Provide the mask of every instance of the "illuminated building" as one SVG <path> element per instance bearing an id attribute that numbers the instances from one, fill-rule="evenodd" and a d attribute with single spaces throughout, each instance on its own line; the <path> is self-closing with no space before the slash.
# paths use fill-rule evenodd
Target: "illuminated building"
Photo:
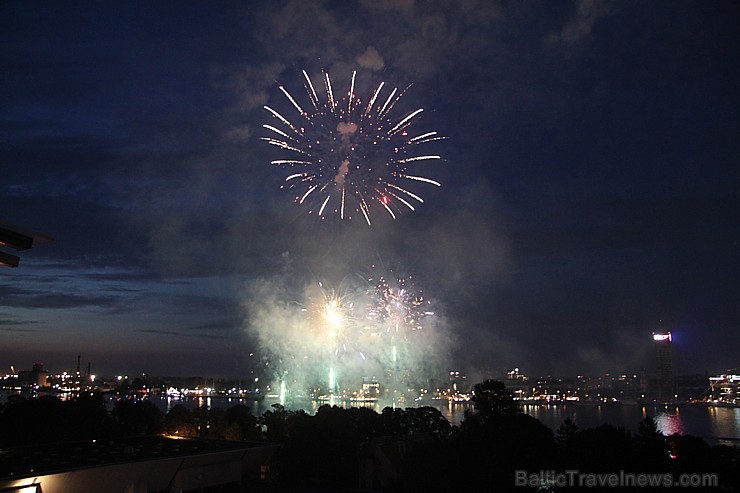
<path id="1" fill-rule="evenodd" d="M 464 392 L 468 391 L 466 379 L 467 377 L 459 371 L 451 371 L 449 379 L 450 386 L 450 390 L 454 393 L 455 392 Z"/>
<path id="2" fill-rule="evenodd" d="M 621 374 L 613 379 L 612 386 L 614 396 L 621 401 L 626 402 L 637 401 L 640 397 L 640 380 L 637 374 Z"/>
<path id="3" fill-rule="evenodd" d="M 380 392 L 380 386 L 377 380 L 373 377 L 363 377 L 362 392 L 362 397 L 366 399 L 378 399 Z"/>
<path id="4" fill-rule="evenodd" d="M 740 404 L 740 374 L 735 373 L 740 369 L 737 368 L 729 371 L 725 374 L 709 377 L 711 397 L 710 398 L 712 402 L 720 404 L 728 404 L 735 405 Z"/>
<path id="5" fill-rule="evenodd" d="M 672 347 L 672 336 L 670 332 L 664 333 L 653 333 L 653 338 L 655 354 L 655 368 L 649 397 L 653 400 L 659 402 L 669 402 L 675 400 L 675 382 L 673 366 Z"/>
<path id="6" fill-rule="evenodd" d="M 23 387 L 28 387 L 35 388 L 48 386 L 49 384 L 48 377 L 49 379 L 48 371 L 43 369 L 43 364 L 39 363 L 34 363 L 31 370 L 20 371 L 18 375 L 18 384 Z"/>
<path id="7" fill-rule="evenodd" d="M 510 380 L 521 380 L 525 381 L 529 379 L 522 372 L 521 374 L 520 370 L 518 366 L 507 373 L 507 379 Z"/>
<path id="8" fill-rule="evenodd" d="M 507 373 L 506 387 L 514 393 L 515 398 L 520 400 L 527 398 L 533 394 L 534 390 L 531 385 L 527 376 L 521 372 L 518 366 Z"/>

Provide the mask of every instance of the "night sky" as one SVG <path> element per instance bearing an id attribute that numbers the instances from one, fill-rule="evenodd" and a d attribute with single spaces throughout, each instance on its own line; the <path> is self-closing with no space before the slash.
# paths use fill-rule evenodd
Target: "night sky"
<path id="1" fill-rule="evenodd" d="M 297 291 L 319 280 L 337 284 L 380 263 L 411 277 L 433 303 L 450 339 L 449 366 L 468 370 L 517 367 L 532 375 L 638 371 L 646 365 L 653 330 L 673 331 L 678 373 L 719 371 L 740 365 L 740 9 L 735 1 L 417 2 L 410 0 L 313 1 L 247 2 L 34 3 L 5 1 L 0 7 L 0 220 L 51 236 L 55 240 L 21 253 L 20 267 L 0 270 L 0 366 L 26 369 L 39 360 L 51 370 L 72 369 L 79 353 L 96 373 L 145 372 L 163 375 L 237 376 L 251 368 L 249 353 L 256 350 L 248 314 L 254 282 L 274 281 Z M 259 140 L 271 118 L 263 104 L 296 115 L 277 85 L 283 85 L 305 103 L 300 74 L 304 68 L 313 75 L 329 72 L 338 91 L 347 91 L 352 70 L 358 70 L 358 93 L 367 94 L 381 81 L 400 87 L 414 84 L 399 103 L 399 116 L 423 106 L 417 128 L 438 131 L 449 138 L 436 147 L 444 159 L 423 169 L 443 185 L 418 187 L 426 202 L 394 220 L 379 213 L 370 228 L 362 221 L 319 220 L 294 201 L 294 192 L 279 189 L 286 174 L 269 164 L 276 150 Z"/>

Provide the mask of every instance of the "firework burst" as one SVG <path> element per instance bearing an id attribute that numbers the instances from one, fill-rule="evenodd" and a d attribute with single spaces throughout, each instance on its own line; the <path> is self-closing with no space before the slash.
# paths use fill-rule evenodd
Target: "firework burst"
<path id="1" fill-rule="evenodd" d="M 355 350 L 356 310 L 354 301 L 348 294 L 340 295 L 333 290 L 327 290 L 320 281 L 310 296 L 309 305 L 303 309 L 307 312 L 311 333 L 319 348 L 325 348 L 320 353 L 327 351 L 335 357 L 342 353 Z"/>
<path id="2" fill-rule="evenodd" d="M 305 108 L 282 86 L 278 87 L 299 114 L 294 122 L 269 106 L 263 106 L 274 120 L 275 125 L 262 125 L 271 135 L 261 139 L 289 153 L 288 157 L 272 160 L 271 164 L 281 167 L 288 172 L 284 187 L 298 191 L 295 201 L 307 207 L 310 213 L 323 218 L 333 215 L 346 220 L 360 215 L 371 225 L 371 208 L 382 208 L 393 218 L 403 209 L 413 210 L 424 200 L 411 189 L 415 184 L 424 183 L 440 187 L 440 182 L 423 176 L 412 168 L 421 167 L 426 161 L 442 159 L 439 155 L 426 154 L 420 146 L 444 138 L 434 131 L 422 133 L 413 132 L 411 126 L 424 109 L 417 109 L 400 118 L 393 117 L 395 106 L 408 88 L 402 91 L 386 89 L 382 81 L 368 100 L 364 101 L 355 94 L 356 72 L 353 72 L 349 90 L 344 97 L 336 98 L 329 74 L 323 73 L 324 92 L 318 92 L 307 73 L 303 71 L 304 83 L 309 102 Z"/>
<path id="3" fill-rule="evenodd" d="M 390 333 L 408 332 L 420 330 L 423 318 L 432 313 L 426 310 L 427 306 L 422 294 L 414 289 L 411 278 L 389 278 L 381 275 L 376 279 L 368 279 L 373 284 L 372 291 L 372 302 L 369 307 L 367 317 L 380 325 L 385 332 Z"/>
<path id="4" fill-rule="evenodd" d="M 356 305 L 353 297 L 348 294 L 339 295 L 333 290 L 327 290 L 320 281 L 309 295 L 310 301 L 308 307 L 303 309 L 308 313 L 309 331 L 306 335 L 306 342 L 313 338 L 316 352 L 314 356 L 328 366 L 325 370 L 328 377 L 324 382 L 330 395 L 338 390 L 338 372 L 343 372 L 351 362 L 353 354 L 357 354 L 365 361 L 365 356 L 359 348 L 359 335 L 356 312 Z"/>
<path id="5" fill-rule="evenodd" d="M 381 272 L 376 271 L 371 275 L 367 276 L 369 301 L 365 311 L 368 323 L 376 335 L 377 344 L 373 346 L 373 355 L 383 370 L 385 385 L 394 400 L 419 378 L 419 369 L 430 355 L 426 350 L 430 349 L 429 333 L 423 329 L 429 326 L 430 318 L 435 314 L 430 310 L 431 304 L 424 297 L 421 291 L 416 289 L 411 276 L 405 277 L 396 275 L 393 271 L 380 268 Z"/>

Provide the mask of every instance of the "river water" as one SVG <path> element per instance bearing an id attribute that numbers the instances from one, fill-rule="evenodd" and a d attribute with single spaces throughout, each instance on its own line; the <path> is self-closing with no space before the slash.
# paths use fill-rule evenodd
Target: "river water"
<path id="1" fill-rule="evenodd" d="M 677 434 L 701 437 L 713 444 L 720 443 L 731 445 L 740 445 L 740 408 L 720 407 L 712 407 L 701 404 L 694 404 L 659 406 L 606 404 L 602 405 L 524 405 L 523 411 L 533 416 L 555 431 L 565 419 L 569 418 L 581 428 L 592 428 L 605 423 L 626 428 L 628 431 L 637 432 L 641 421 L 647 416 L 655 418 L 659 430 L 666 435 Z"/>
<path id="2" fill-rule="evenodd" d="M 562 424 L 565 419 L 570 418 L 580 428 L 592 428 L 605 423 L 621 427 L 633 432 L 638 430 L 640 422 L 647 416 L 654 417 L 661 432 L 667 435 L 675 434 L 690 435 L 704 438 L 712 444 L 720 443 L 740 446 L 740 408 L 714 407 L 701 404 L 690 404 L 667 406 L 653 406 L 610 404 L 583 404 L 553 405 L 527 404 L 522 407 L 522 411 L 537 419 L 554 431 Z M 226 408 L 238 405 L 247 405 L 254 415 L 260 415 L 277 401 L 267 399 L 261 402 L 238 398 L 212 397 L 182 398 L 163 397 L 151 399 L 164 413 L 177 404 L 181 404 L 190 409 L 205 406 L 219 408 Z M 473 408 L 469 403 L 448 403 L 444 401 L 433 401 L 430 405 L 436 408 L 454 425 L 459 425 L 464 419 L 465 411 Z M 310 414 L 314 414 L 322 403 L 308 401 L 299 406 Z M 382 409 L 379 404 L 374 403 L 366 405 L 379 413 Z"/>

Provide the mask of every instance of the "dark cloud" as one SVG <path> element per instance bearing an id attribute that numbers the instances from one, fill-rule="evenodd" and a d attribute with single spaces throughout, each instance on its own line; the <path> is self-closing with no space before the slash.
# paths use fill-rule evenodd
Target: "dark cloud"
<path id="1" fill-rule="evenodd" d="M 225 339 L 224 337 L 210 334 L 197 334 L 185 332 L 171 331 L 156 329 L 138 329 L 135 331 L 142 333 L 159 335 L 181 337 L 189 337 L 209 339 Z"/>
<path id="2" fill-rule="evenodd" d="M 242 327 L 243 321 L 242 317 L 232 317 L 234 318 L 217 320 L 191 327 L 187 330 L 198 331 L 208 331 L 206 332 L 215 331 L 217 332 L 222 331 L 232 331 L 240 329 Z"/>
<path id="3" fill-rule="evenodd" d="M 107 309 L 116 305 L 116 299 L 111 296 L 98 296 L 87 294 L 74 294 L 44 291 L 43 290 L 18 288 L 11 287 L 4 290 L 4 295 L 0 301 L 0 306 L 11 307 L 64 309 L 69 308 L 102 308 Z"/>
<path id="4" fill-rule="evenodd" d="M 0 325 L 4 326 L 32 324 L 36 322 L 31 321 L 23 321 L 12 319 L 0 319 Z M 19 329 L 5 328 L 2 330 L 25 330 L 23 329 Z"/>
<path id="5" fill-rule="evenodd" d="M 24 327 L 19 327 L 26 325 L 33 325 L 38 323 L 37 321 L 13 319 L 0 319 L 0 331 L 13 332 L 33 332 L 37 330 L 32 328 Z"/>
<path id="6" fill-rule="evenodd" d="M 603 17 L 613 10 L 616 5 L 612 2 L 604 2 L 592 0 L 577 0 L 573 2 L 574 12 L 573 16 L 557 31 L 550 33 L 545 39 L 546 44 L 560 44 L 571 45 L 588 39 L 597 22 Z"/>

